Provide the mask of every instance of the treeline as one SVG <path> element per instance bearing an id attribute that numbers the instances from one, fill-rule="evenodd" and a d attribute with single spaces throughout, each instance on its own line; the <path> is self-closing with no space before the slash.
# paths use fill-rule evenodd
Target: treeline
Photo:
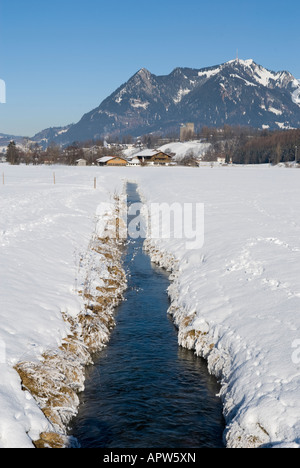
<path id="1" fill-rule="evenodd" d="M 233 162 L 240 164 L 259 164 L 270 163 L 275 165 L 282 163 L 292 162 L 296 160 L 299 161 L 300 151 L 300 129 L 290 130 L 268 132 L 264 133 L 259 136 L 249 140 L 236 149 L 233 155 Z"/>
<path id="2" fill-rule="evenodd" d="M 27 164 L 37 165 L 44 164 L 54 164 L 75 165 L 79 159 L 85 159 L 88 165 L 96 164 L 97 159 L 106 156 L 121 156 L 123 151 L 128 145 L 135 144 L 137 148 L 152 148 L 159 143 L 160 136 L 150 134 L 144 135 L 137 139 L 129 135 L 124 136 L 120 139 L 116 137 L 109 137 L 105 140 L 89 140 L 81 142 L 75 142 L 65 148 L 52 142 L 46 149 L 37 143 L 29 143 L 25 141 L 23 147 L 11 141 L 7 148 L 6 157 L 7 161 L 12 165 Z"/>
<path id="3" fill-rule="evenodd" d="M 85 159 L 88 165 L 95 164 L 97 159 L 112 154 L 112 149 L 104 146 L 103 141 L 92 142 L 76 143 L 63 148 L 53 143 L 49 145 L 47 149 L 44 150 L 38 143 L 32 144 L 24 150 L 13 141 L 7 146 L 6 160 L 12 165 L 26 164 L 27 165 L 54 164 L 75 165 L 79 159 Z M 122 148 L 118 146 L 113 148 L 113 154 L 116 155 L 121 154 Z"/>
<path id="4" fill-rule="evenodd" d="M 232 162 L 236 164 L 261 164 L 270 163 L 275 165 L 281 163 L 285 163 L 295 161 L 296 156 L 300 162 L 300 129 L 270 131 L 272 130 L 259 130 L 246 127 L 234 127 L 226 126 L 219 129 L 212 129 L 206 128 L 202 135 L 205 140 L 211 143 L 211 148 L 204 158 L 208 161 L 215 161 L 219 158 L 225 158 L 226 162 Z"/>

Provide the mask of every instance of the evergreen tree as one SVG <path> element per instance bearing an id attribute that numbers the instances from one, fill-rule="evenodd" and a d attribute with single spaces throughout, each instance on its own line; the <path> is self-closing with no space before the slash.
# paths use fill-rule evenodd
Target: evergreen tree
<path id="1" fill-rule="evenodd" d="M 13 141 L 11 141 L 8 146 L 7 149 L 7 161 L 12 165 L 16 165 L 20 164 L 20 154 L 15 142 Z"/>

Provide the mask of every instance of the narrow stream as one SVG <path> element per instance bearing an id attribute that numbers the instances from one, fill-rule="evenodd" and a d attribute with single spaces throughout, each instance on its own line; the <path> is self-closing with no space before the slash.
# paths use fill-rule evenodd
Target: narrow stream
<path id="1" fill-rule="evenodd" d="M 219 387 L 215 379 L 209 375 L 205 361 L 195 356 L 193 352 L 178 347 L 177 332 L 167 312 L 169 305 L 167 290 L 169 283 L 168 274 L 151 263 L 149 258 L 143 251 L 143 239 L 129 240 L 124 260 L 128 275 L 128 288 L 125 300 L 116 311 L 116 319 L 117 325 L 113 332 L 108 346 L 94 358 L 95 365 L 89 368 L 87 374 L 86 389 L 81 396 L 81 406 L 70 430 L 70 435 L 76 437 L 82 448 L 224 448 L 222 440 L 224 426 L 221 401 L 216 395 L 219 391 Z M 136 185 L 128 184 L 128 203 L 140 202 Z"/>

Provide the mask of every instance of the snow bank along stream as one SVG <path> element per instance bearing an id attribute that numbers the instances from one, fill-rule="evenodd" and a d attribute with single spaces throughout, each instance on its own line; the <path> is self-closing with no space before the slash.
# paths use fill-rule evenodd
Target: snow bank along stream
<path id="1" fill-rule="evenodd" d="M 225 434 L 227 447 L 300 447 L 300 420 L 299 315 L 300 296 L 299 279 L 300 249 L 300 197 L 299 170 L 283 170 L 266 166 L 255 167 L 238 167 L 214 169 L 203 169 L 199 172 L 183 171 L 170 173 L 167 191 L 161 174 L 156 173 L 155 182 L 151 185 L 142 177 L 143 196 L 148 203 L 165 200 L 170 204 L 177 201 L 200 201 L 205 203 L 205 241 L 202 249 L 187 251 L 185 239 L 149 239 L 147 245 L 152 260 L 173 273 L 174 281 L 169 290 L 171 301 L 170 311 L 179 329 L 179 343 L 207 359 L 209 371 L 219 379 L 227 426 Z"/>
<path id="2" fill-rule="evenodd" d="M 100 174 L 101 186 L 95 191 L 93 184 L 95 170 L 80 171 L 75 168 L 56 167 L 56 185 L 53 184 L 52 168 L 13 167 L 5 166 L 6 184 L 2 188 L 0 203 L 2 216 L 0 222 L 1 260 L 0 264 L 1 278 L 1 361 L 0 404 L 1 411 L 0 426 L 0 446 L 4 448 L 65 447 L 71 443 L 65 430 L 72 417 L 76 414 L 79 402 L 78 393 L 84 388 L 85 366 L 92 363 L 92 354 L 106 345 L 114 323 L 113 310 L 122 298 L 122 294 L 126 286 L 126 277 L 121 265 L 122 243 L 115 235 L 111 235 L 120 223 L 113 194 L 122 191 L 123 181 L 106 181 Z"/>
<path id="3" fill-rule="evenodd" d="M 117 212 L 107 223 L 102 236 L 94 235 L 90 242 L 87 257 L 80 259 L 81 263 L 92 261 L 92 266 L 85 268 L 87 275 L 78 294 L 83 297 L 84 309 L 74 318 L 63 313 L 64 319 L 70 327 L 70 334 L 64 339 L 58 349 L 43 353 L 41 363 L 23 361 L 19 362 L 15 367 L 22 381 L 22 388 L 32 395 L 54 429 L 42 432 L 34 444 L 37 448 L 60 448 L 69 446 L 77 442 L 67 437 L 67 428 L 72 418 L 76 415 L 79 404 L 78 393 L 84 389 L 86 366 L 93 363 L 92 358 L 93 354 L 103 348 L 109 340 L 111 331 L 115 325 L 114 310 L 123 297 L 123 292 L 126 286 L 126 279 L 121 260 L 122 252 L 122 242 L 112 236 L 110 230 L 114 230 L 117 217 Z"/>

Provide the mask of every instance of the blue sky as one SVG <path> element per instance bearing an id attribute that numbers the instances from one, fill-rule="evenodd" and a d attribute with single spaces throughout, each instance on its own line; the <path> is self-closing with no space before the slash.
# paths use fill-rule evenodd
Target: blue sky
<path id="1" fill-rule="evenodd" d="M 176 67 L 188 67 L 199 68 L 219 64 L 235 58 L 237 48 L 241 59 L 252 58 L 258 63 L 272 70 L 289 70 L 296 78 L 300 78 L 299 46 L 300 42 L 300 1 L 241 0 L 213 1 L 191 0 L 187 2 L 175 0 L 154 0 L 147 2 L 132 0 L 112 0 L 105 2 L 101 0 L 51 0 L 51 2 L 38 0 L 0 0 L 0 78 L 5 80 L 7 89 L 7 103 L 0 105 L 0 133 L 32 136 L 43 128 L 66 125 L 79 120 L 83 114 L 98 106 L 104 99 L 143 66 L 158 75 L 168 74 Z"/>

